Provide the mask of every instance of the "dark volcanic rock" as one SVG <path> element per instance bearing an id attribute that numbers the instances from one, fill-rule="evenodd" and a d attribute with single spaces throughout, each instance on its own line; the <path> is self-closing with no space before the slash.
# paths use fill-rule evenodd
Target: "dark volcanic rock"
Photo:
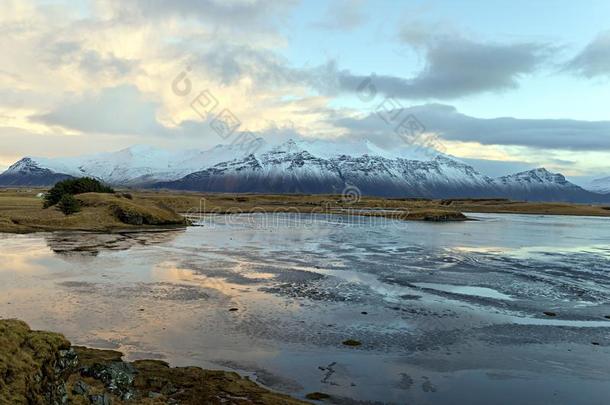
<path id="1" fill-rule="evenodd" d="M 548 311 L 544 311 L 543 314 L 551 317 L 555 317 L 557 314 L 554 312 Z"/>
<path id="2" fill-rule="evenodd" d="M 120 361 L 116 361 L 105 364 L 101 363 L 96 363 L 91 366 L 81 368 L 81 376 L 90 377 L 103 382 L 108 391 L 124 400 L 131 399 L 134 395 L 133 384 L 137 370 L 131 364 Z"/>
<path id="3" fill-rule="evenodd" d="M 89 396 L 89 400 L 91 405 L 112 405 L 112 399 L 108 394 L 104 393 L 104 394 L 91 395 Z"/>
<path id="4" fill-rule="evenodd" d="M 72 393 L 76 395 L 86 395 L 88 394 L 90 390 L 90 386 L 83 381 L 81 380 L 77 380 L 72 389 Z"/>

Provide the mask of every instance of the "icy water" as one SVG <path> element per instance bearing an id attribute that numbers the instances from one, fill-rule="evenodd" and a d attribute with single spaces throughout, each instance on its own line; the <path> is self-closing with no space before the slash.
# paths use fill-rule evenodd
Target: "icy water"
<path id="1" fill-rule="evenodd" d="M 174 364 L 236 370 L 273 389 L 301 397 L 314 390 L 333 394 L 334 403 L 501 404 L 607 404 L 610 390 L 610 220 L 572 217 L 475 214 L 478 221 L 442 224 L 391 221 L 370 218 L 360 223 L 347 223 L 343 217 L 258 215 L 207 218 L 201 226 L 173 232 L 108 235 L 73 233 L 0 235 L 0 317 L 18 317 L 36 328 L 62 332 L 76 344 L 124 351 L 128 359 L 159 358 Z M 345 339 L 356 339 L 363 344 L 355 348 L 341 345 Z"/>

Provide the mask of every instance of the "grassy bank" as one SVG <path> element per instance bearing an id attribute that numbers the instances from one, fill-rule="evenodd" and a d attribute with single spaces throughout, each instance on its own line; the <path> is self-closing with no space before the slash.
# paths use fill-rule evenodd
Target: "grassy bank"
<path id="1" fill-rule="evenodd" d="M 24 233 L 38 231 L 73 230 L 100 231 L 132 230 L 156 227 L 170 227 L 186 225 L 184 218 L 172 209 L 157 201 L 118 194 L 100 194 L 94 193 L 80 194 L 75 197 L 81 205 L 81 210 L 71 215 L 65 215 L 56 207 L 43 208 L 43 200 L 36 196 L 41 190 L 28 192 L 12 190 L 6 190 L 0 193 L 0 232 L 7 232 Z"/>

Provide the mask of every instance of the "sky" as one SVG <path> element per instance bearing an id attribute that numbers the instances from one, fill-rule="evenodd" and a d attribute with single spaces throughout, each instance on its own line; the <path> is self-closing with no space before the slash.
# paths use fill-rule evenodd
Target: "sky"
<path id="1" fill-rule="evenodd" d="M 521 1 L 381 0 L 171 0 L 0 0 L 0 169 L 25 156 L 57 157 L 112 151 L 138 144 L 177 149 L 187 148 L 206 149 L 220 143 L 232 143 L 239 134 L 250 133 L 273 142 L 290 138 L 365 139 L 389 149 L 408 143 L 399 133 L 400 126 L 412 122 L 442 150 L 493 176 L 540 166 L 576 179 L 610 176 L 610 3 L 606 0 L 577 2 L 558 0 Z"/>

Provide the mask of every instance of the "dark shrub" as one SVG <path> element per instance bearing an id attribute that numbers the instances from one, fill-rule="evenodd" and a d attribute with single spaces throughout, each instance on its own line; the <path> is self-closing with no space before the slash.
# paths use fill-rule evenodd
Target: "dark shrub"
<path id="1" fill-rule="evenodd" d="M 84 178 L 63 180 L 55 184 L 55 186 L 49 190 L 45 197 L 44 207 L 46 208 L 57 204 L 65 194 L 73 195 L 91 192 L 104 193 L 114 193 L 114 190 L 95 179 L 86 177 Z"/>
<path id="2" fill-rule="evenodd" d="M 81 207 L 79 202 L 73 195 L 69 194 L 64 194 L 60 199 L 57 205 L 60 210 L 66 215 L 70 215 L 80 211 Z"/>

